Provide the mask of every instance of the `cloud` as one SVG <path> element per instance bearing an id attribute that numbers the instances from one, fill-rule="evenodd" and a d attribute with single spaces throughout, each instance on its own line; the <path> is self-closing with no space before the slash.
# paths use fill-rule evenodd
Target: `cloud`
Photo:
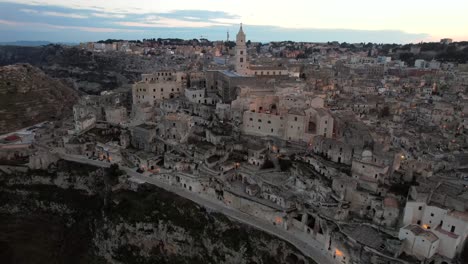
<path id="1" fill-rule="evenodd" d="M 120 21 L 115 23 L 122 26 L 131 27 L 156 28 L 199 28 L 219 26 L 231 26 L 230 24 L 224 23 L 215 22 L 207 21 L 199 21 L 176 19 L 153 15 L 151 15 L 146 17 L 139 21 Z"/>
<path id="2" fill-rule="evenodd" d="M 4 20 L 0 20 L 0 24 L 6 25 L 9 26 L 18 26 L 19 24 L 15 22 L 11 21 Z"/>
<path id="3" fill-rule="evenodd" d="M 306 28 L 299 26 L 292 28 L 288 25 L 276 26 L 269 24 L 259 25 L 236 14 L 220 11 L 187 9 L 183 10 L 156 11 L 146 6 L 123 10 L 111 9 L 103 9 L 92 5 L 88 8 L 82 7 L 65 7 L 61 5 L 54 5 L 52 0 L 43 5 L 37 3 L 33 5 L 30 0 L 28 4 L 8 3 L 0 1 L 0 41 L 7 39 L 12 40 L 19 39 L 23 40 L 52 39 L 68 42 L 78 42 L 86 40 L 98 40 L 106 38 L 133 39 L 160 37 L 170 37 L 191 39 L 203 35 L 212 40 L 226 39 L 226 31 L 237 33 L 240 21 L 244 21 L 244 30 L 250 40 L 263 42 L 285 40 L 321 42 L 331 41 L 397 43 L 417 42 L 429 38 L 429 34 L 409 33 L 404 31 L 336 29 L 320 29 L 320 24 L 315 28 Z M 77 0 L 78 5 L 83 3 Z M 80 30 L 80 34 L 75 33 Z"/>
<path id="4" fill-rule="evenodd" d="M 217 23 L 228 24 L 237 24 L 241 23 L 241 20 L 238 18 L 213 18 L 215 19 L 211 19 L 209 20 Z"/>
<path id="5" fill-rule="evenodd" d="M 185 16 L 182 18 L 189 20 L 200 20 L 200 18 L 198 17 Z"/>
<path id="6" fill-rule="evenodd" d="M 20 9 L 19 11 L 26 13 L 31 13 L 35 14 L 40 13 L 36 10 L 30 9 Z"/>
<path id="7" fill-rule="evenodd" d="M 123 14 L 109 13 L 91 13 L 92 16 L 104 18 L 124 18 L 127 16 Z"/>
<path id="8" fill-rule="evenodd" d="M 51 12 L 50 11 L 46 12 L 40 13 L 46 16 L 50 16 L 65 17 L 71 18 L 84 19 L 89 17 L 87 16 L 73 13 L 69 13 Z"/>
<path id="9" fill-rule="evenodd" d="M 73 26 L 57 25 L 45 23 L 39 23 L 21 22 L 4 20 L 0 20 L 0 24 L 16 27 L 21 27 L 38 28 L 45 29 L 43 28 L 52 29 L 76 30 L 86 32 L 103 32 L 101 33 L 108 32 L 141 32 L 141 30 L 133 29 L 110 28 L 102 27 L 97 27 L 77 26 Z"/>
<path id="10" fill-rule="evenodd" d="M 46 16 L 65 17 L 69 18 L 84 19 L 89 17 L 81 14 L 73 13 L 67 13 L 51 11 L 40 11 L 32 9 L 20 9 L 21 12 L 31 14 L 36 14 Z"/>

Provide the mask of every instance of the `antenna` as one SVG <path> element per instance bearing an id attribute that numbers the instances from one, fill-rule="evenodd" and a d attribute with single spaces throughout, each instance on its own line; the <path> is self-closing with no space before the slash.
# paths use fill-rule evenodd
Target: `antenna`
<path id="1" fill-rule="evenodd" d="M 227 56 L 226 54 L 225 61 L 225 65 L 229 64 L 228 63 L 229 53 L 229 47 L 227 46 L 229 42 L 229 28 L 227 31 L 227 37 L 225 46 L 226 52 Z"/>

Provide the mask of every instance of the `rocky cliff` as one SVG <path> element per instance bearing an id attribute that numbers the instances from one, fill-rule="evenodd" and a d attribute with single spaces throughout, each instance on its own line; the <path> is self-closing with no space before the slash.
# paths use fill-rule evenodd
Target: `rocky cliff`
<path id="1" fill-rule="evenodd" d="M 59 81 L 49 77 L 39 69 L 28 64 L 18 64 L 8 66 L 0 67 L 0 134 L 12 131 L 44 121 L 56 119 L 66 114 L 70 115 L 71 108 L 73 104 L 77 99 L 77 92 Z"/>
<path id="2" fill-rule="evenodd" d="M 111 180 L 117 172 L 62 161 L 58 161 L 56 168 L 51 168 L 47 171 L 32 171 L 12 175 L 0 174 L 0 263 L 7 263 L 312 263 L 291 245 L 270 235 L 229 219 L 220 214 L 208 211 L 190 201 L 153 186 L 143 185 L 136 187 L 128 184 L 124 176 L 120 176 L 120 183 Z"/>
<path id="3" fill-rule="evenodd" d="M 124 53 L 96 53 L 80 49 L 76 47 L 68 47 L 57 45 L 47 45 L 49 46 L 35 47 L 0 46 L 0 65 L 8 65 L 18 63 L 28 63 L 40 68 L 47 74 L 52 77 L 61 79 L 76 89 L 91 94 L 98 94 L 104 90 L 111 90 L 116 88 L 128 86 L 140 78 L 141 73 L 146 72 L 150 72 L 171 62 L 161 60 L 153 57 L 152 58 Z"/>

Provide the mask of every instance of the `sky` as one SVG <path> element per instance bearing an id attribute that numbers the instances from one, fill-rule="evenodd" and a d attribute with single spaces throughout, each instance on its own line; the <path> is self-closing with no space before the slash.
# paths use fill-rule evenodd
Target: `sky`
<path id="1" fill-rule="evenodd" d="M 404 43 L 426 41 L 437 41 L 444 37 L 452 38 L 457 41 L 468 40 L 468 0 L 394 0 L 390 1 L 358 0 L 351 1 L 343 0 L 292 0 L 286 1 L 270 0 L 37 0 L 0 0 L 0 42 L 18 41 L 85 42 L 111 38 L 116 39 L 179 38 L 190 39 L 203 37 L 212 40 L 226 40 L 228 30 L 232 41 L 239 28 L 239 23 L 243 23 L 248 40 L 261 42 L 286 40 L 319 42 L 334 41 L 347 42 Z"/>

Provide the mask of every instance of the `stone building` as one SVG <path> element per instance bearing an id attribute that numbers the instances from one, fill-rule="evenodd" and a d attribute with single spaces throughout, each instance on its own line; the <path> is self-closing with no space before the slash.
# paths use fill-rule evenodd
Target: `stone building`
<path id="1" fill-rule="evenodd" d="M 275 111 L 276 109 L 263 110 L 262 108 L 259 112 L 251 111 L 244 111 L 242 131 L 246 134 L 261 136 L 269 136 L 281 138 L 286 140 L 310 142 L 314 136 L 321 135 L 327 137 L 332 137 L 333 129 L 333 118 L 330 112 L 324 109 L 318 108 L 316 109 L 310 108 L 304 111 L 296 110 L 291 110 L 287 113 L 281 114 Z"/>
<path id="2" fill-rule="evenodd" d="M 134 105 L 139 104 L 148 103 L 153 106 L 157 100 L 169 99 L 178 97 L 184 94 L 184 90 L 187 84 L 187 74 L 183 72 L 171 71 L 162 71 L 149 74 L 142 74 L 142 80 L 134 84 L 132 88 L 133 102 Z"/>
<path id="3" fill-rule="evenodd" d="M 435 254 L 451 259 L 455 258 L 464 248 L 468 234 L 468 215 L 467 211 L 468 207 L 468 192 L 464 186 L 456 185 L 448 183 L 439 183 L 435 186 L 431 185 L 423 185 L 411 187 L 407 202 L 404 210 L 403 225 L 399 233 L 399 239 L 404 240 L 405 252 L 415 256 L 422 260 L 429 259 Z"/>
<path id="4" fill-rule="evenodd" d="M 155 145 L 153 143 L 155 139 L 156 135 L 156 127 L 155 125 L 147 124 L 143 124 L 136 126 L 131 129 L 132 136 L 131 139 L 131 145 L 135 148 L 151 152 L 156 150 L 155 149 Z"/>

